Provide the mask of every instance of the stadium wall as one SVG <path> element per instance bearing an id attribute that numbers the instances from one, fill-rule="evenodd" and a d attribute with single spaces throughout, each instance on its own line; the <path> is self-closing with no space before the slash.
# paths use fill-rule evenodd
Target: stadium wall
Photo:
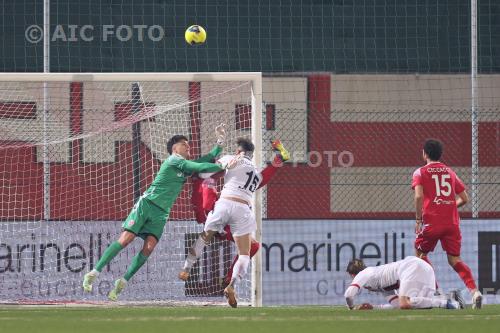
<path id="1" fill-rule="evenodd" d="M 265 220 L 263 226 L 263 299 L 265 305 L 344 305 L 343 292 L 350 282 L 350 278 L 345 271 L 347 262 L 354 257 L 362 258 L 370 266 L 392 262 L 413 254 L 413 220 Z M 0 241 L 0 292 L 3 300 L 46 301 L 52 300 L 95 301 L 105 300 L 114 279 L 124 273 L 129 259 L 139 248 L 140 243 L 135 243 L 120 253 L 118 257 L 104 269 L 98 284 L 92 294 L 82 294 L 81 280 L 84 273 L 93 267 L 107 245 L 116 238 L 120 230 L 120 221 L 97 222 L 93 221 L 67 222 L 60 221 L 35 228 L 28 222 L 18 222 L 11 225 L 28 230 L 25 234 L 16 233 L 17 238 L 5 238 Z M 184 225 L 193 221 L 174 221 L 167 224 L 164 237 L 155 252 L 138 275 L 134 277 L 123 296 L 122 300 L 159 300 L 184 299 L 186 295 L 185 284 L 177 280 L 175 267 L 182 267 L 187 243 Z M 469 265 L 488 303 L 500 303 L 500 254 L 499 220 L 464 220 L 461 224 L 463 242 L 462 257 Z M 438 282 L 444 291 L 465 288 L 455 271 L 448 266 L 445 255 L 438 245 L 436 252 L 431 255 Z M 223 293 L 218 280 L 222 273 L 217 271 L 200 274 L 198 296 L 208 301 L 220 301 Z M 361 299 L 377 304 L 384 302 L 384 298 L 365 291 L 360 295 Z M 222 251 L 216 250 L 216 255 L 222 263 Z"/>
<path id="2" fill-rule="evenodd" d="M 258 2 L 223 0 L 196 1 L 188 4 L 183 0 L 160 1 L 146 0 L 135 2 L 90 0 L 68 6 L 68 1 L 51 2 L 50 31 L 51 43 L 50 72 L 109 72 L 234 71 L 301 72 L 320 71 L 342 73 L 464 73 L 470 72 L 470 0 L 449 0 L 417 2 L 410 0 L 388 1 L 341 1 L 337 0 L 301 2 L 289 0 L 276 1 L 262 0 Z M 43 44 L 38 34 L 29 35 L 30 27 L 43 27 L 43 2 L 8 1 L 3 4 L 2 34 L 4 47 L 0 48 L 0 72 L 43 72 Z M 500 72 L 500 60 L 498 53 L 499 38 L 496 32 L 500 23 L 498 12 L 500 4 L 493 1 L 478 1 L 479 71 L 483 73 Z M 184 42 L 184 31 L 190 24 L 201 24 L 208 31 L 207 48 L 191 48 Z"/>
<path id="3" fill-rule="evenodd" d="M 263 141 L 279 136 L 292 153 L 292 161 L 280 170 L 266 188 L 265 217 L 274 219 L 349 218 L 400 218 L 413 216 L 412 193 L 409 187 L 413 170 L 422 164 L 420 154 L 422 142 L 428 137 L 437 137 L 445 143 L 444 162 L 455 168 L 466 183 L 470 183 L 471 147 L 471 126 L 469 118 L 470 89 L 466 75 L 311 75 L 307 77 L 264 77 L 266 112 L 273 112 L 273 127 L 265 127 Z M 129 156 L 131 148 L 132 130 L 128 127 L 98 143 L 89 138 L 54 145 L 50 152 L 53 195 L 64 193 L 59 200 L 51 202 L 51 218 L 55 220 L 82 219 L 65 208 L 79 204 L 83 198 L 90 201 L 86 219 L 105 220 L 119 220 L 125 217 L 133 203 L 132 188 L 126 180 L 132 178 Z M 42 217 L 43 175 L 41 149 L 34 147 L 0 149 L 1 170 L 6 186 L 0 187 L 0 195 L 9 197 L 13 188 L 23 200 L 16 200 L 13 207 L 0 204 L 0 219 L 36 220 Z M 68 110 L 62 119 L 50 120 L 67 126 L 58 126 L 56 137 L 68 137 L 69 133 L 90 132 L 96 124 L 110 123 L 131 113 L 131 109 L 124 106 L 129 98 L 129 86 L 118 89 L 113 104 L 91 83 L 72 83 L 63 88 L 49 91 L 56 101 L 68 101 L 63 105 L 54 105 L 57 109 Z M 480 95 L 479 154 L 481 185 L 479 189 L 479 217 L 500 217 L 500 206 L 495 199 L 500 171 L 499 101 L 494 87 L 500 87 L 500 75 L 483 75 L 478 82 L 492 89 L 483 89 Z M 13 121 L 31 122 L 30 128 L 42 135 L 42 112 L 41 89 L 34 89 L 25 95 L 8 96 L 8 89 L 0 89 L 0 98 L 9 102 L 0 104 L 0 125 L 7 127 Z M 152 163 L 157 169 L 165 156 L 165 150 L 152 148 L 143 143 L 141 154 L 143 164 Z M 97 174 L 110 186 L 107 190 L 125 195 L 111 196 L 85 181 L 84 174 Z M 211 130 L 201 127 L 201 153 L 208 152 L 211 146 Z M 25 108 L 18 108 L 17 115 L 12 106 L 30 102 L 33 117 L 26 119 Z M 191 212 L 181 211 L 175 206 L 171 216 L 180 219 L 193 218 Z M 144 191 L 155 176 L 149 171 L 144 173 L 141 186 Z M 5 139 L 23 141 L 23 133 L 4 132 Z M 188 206 L 189 189 L 188 185 L 179 199 L 183 207 Z M 201 105 L 202 120 L 217 110 Z M 229 101 L 224 107 L 236 109 L 246 101 Z M 89 124 L 85 119 L 91 112 L 93 120 L 101 117 L 102 121 Z M 189 99 L 189 86 L 185 84 L 185 100 Z M 461 213 L 470 217 L 469 206 Z M 156 107 L 153 95 L 149 107 Z M 118 174 L 114 170 L 126 170 L 126 174 Z M 200 85 L 202 98 L 205 84 Z M 25 96 L 39 96 L 32 100 Z M 80 172 L 83 164 L 87 172 Z M 267 151 L 266 160 L 271 156 Z"/>
<path id="4" fill-rule="evenodd" d="M 392 262 L 414 254 L 414 220 L 272 220 L 264 222 L 263 243 L 263 294 L 265 304 L 307 304 L 340 305 L 344 304 L 343 292 L 350 283 L 351 279 L 346 272 L 347 264 L 353 257 L 362 258 L 369 267 Z M 500 272 L 498 220 L 463 220 L 461 224 L 462 238 L 462 258 L 470 267 L 479 287 L 488 297 L 488 303 L 500 303 L 500 286 L 498 278 Z M 446 292 L 456 289 L 464 289 L 465 287 L 456 272 L 448 265 L 446 255 L 439 244 L 430 256 L 440 288 Z M 377 304 L 385 303 L 384 297 L 365 291 L 361 295 L 361 300 Z M 464 295 L 468 301 L 470 297 L 465 291 Z"/>

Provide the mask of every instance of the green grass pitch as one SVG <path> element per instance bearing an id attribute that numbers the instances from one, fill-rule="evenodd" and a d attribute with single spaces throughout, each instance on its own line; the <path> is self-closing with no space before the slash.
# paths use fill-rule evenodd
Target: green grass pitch
<path id="1" fill-rule="evenodd" d="M 484 306 L 482 310 L 446 310 L 442 309 L 420 310 L 350 311 L 342 307 L 274 307 L 252 308 L 248 307 L 234 309 L 227 307 L 155 307 L 151 306 L 135 307 L 69 307 L 47 306 L 38 307 L 16 306 L 0 306 L 0 332 L 45 332 L 49 333 L 62 332 L 74 333 L 81 332 L 118 332 L 122 333 L 169 332 L 215 332 L 219 333 L 270 332 L 282 333 L 295 332 L 303 333 L 322 332 L 362 332 L 367 333 L 386 332 L 441 332 L 473 332 L 477 333 L 490 332 L 500 332 L 500 305 Z"/>

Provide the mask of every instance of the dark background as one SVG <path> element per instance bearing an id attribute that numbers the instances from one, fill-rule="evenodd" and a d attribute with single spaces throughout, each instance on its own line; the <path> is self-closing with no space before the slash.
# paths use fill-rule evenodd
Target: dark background
<path id="1" fill-rule="evenodd" d="M 271 0 L 208 0 L 204 1 L 154 0 L 133 1 L 129 0 L 51 0 L 51 32 L 56 24 L 95 25 L 94 41 L 52 42 L 50 59 L 52 72 L 201 71 L 325 72 L 352 73 L 398 72 L 403 73 L 454 73 L 470 71 L 470 0 Z M 34 0 L 15 1 L 2 0 L 0 12 L 0 34 L 2 43 L 0 49 L 0 71 L 11 72 L 43 71 L 43 43 L 31 44 L 24 38 L 25 29 L 32 24 L 43 25 L 43 2 Z M 493 0 L 478 0 L 479 71 L 483 73 L 500 73 L 500 2 Z M 159 42 L 131 40 L 125 43 L 113 38 L 106 42 L 102 41 L 100 27 L 105 24 L 122 25 L 146 24 L 163 26 L 165 38 Z M 208 38 L 206 45 L 193 47 L 184 43 L 184 31 L 190 24 L 199 24 L 207 28 Z"/>

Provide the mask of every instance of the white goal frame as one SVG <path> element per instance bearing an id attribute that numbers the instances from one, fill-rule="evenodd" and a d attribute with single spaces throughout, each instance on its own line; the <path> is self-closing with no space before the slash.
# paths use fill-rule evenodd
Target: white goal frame
<path id="1" fill-rule="evenodd" d="M 157 73 L 154 72 L 150 73 L 0 73 L 0 82 L 118 82 L 122 81 L 129 82 L 153 81 L 202 82 L 211 82 L 250 81 L 252 94 L 251 103 L 252 118 L 251 123 L 251 134 L 252 140 L 255 146 L 255 152 L 253 157 L 253 161 L 258 168 L 262 166 L 262 72 L 217 72 L 195 73 Z M 258 251 L 253 258 L 252 267 L 252 294 L 251 298 L 252 306 L 262 307 L 262 251 Z M 255 239 L 260 243 L 262 239 L 262 196 L 261 191 L 255 191 L 252 204 L 257 224 L 257 230 L 255 234 Z M 47 112 L 46 107 L 46 103 L 44 100 L 44 114 Z M 43 190 L 48 191 L 48 187 Z"/>

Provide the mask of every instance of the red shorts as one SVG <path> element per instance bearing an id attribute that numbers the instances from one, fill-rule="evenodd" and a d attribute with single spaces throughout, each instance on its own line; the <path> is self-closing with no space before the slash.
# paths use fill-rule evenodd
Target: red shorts
<path id="1" fill-rule="evenodd" d="M 441 241 L 441 245 L 443 249 L 448 255 L 459 256 L 461 248 L 461 234 L 459 226 L 454 224 L 447 224 L 443 225 L 424 225 L 423 229 L 420 233 L 416 235 L 415 246 L 416 249 L 424 253 L 432 252 L 434 249 L 438 241 Z"/>

